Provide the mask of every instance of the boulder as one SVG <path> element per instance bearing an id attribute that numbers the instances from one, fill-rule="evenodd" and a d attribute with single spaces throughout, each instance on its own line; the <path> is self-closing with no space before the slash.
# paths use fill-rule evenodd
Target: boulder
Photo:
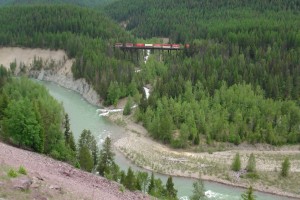
<path id="1" fill-rule="evenodd" d="M 2 182 L 0 182 L 0 188 L 4 186 L 4 183 Z M 0 200 L 1 200 L 1 199 L 0 198 Z"/>
<path id="2" fill-rule="evenodd" d="M 15 189 L 24 190 L 22 191 L 28 190 L 32 183 L 32 180 L 28 177 L 19 177 L 21 178 L 17 178 L 12 181 L 12 188 Z"/>
<path id="3" fill-rule="evenodd" d="M 48 188 L 60 191 L 62 191 L 62 188 L 60 186 L 56 185 L 50 185 L 50 187 Z"/>

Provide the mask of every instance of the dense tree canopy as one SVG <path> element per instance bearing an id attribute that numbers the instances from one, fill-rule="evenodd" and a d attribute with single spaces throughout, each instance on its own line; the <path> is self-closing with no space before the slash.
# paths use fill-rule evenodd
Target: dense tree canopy
<path id="1" fill-rule="evenodd" d="M 113 82 L 117 83 L 122 89 L 118 95 L 118 98 L 126 96 L 131 92 L 127 88 L 133 80 L 134 66 L 132 62 L 124 60 L 122 54 L 113 51 L 113 44 L 118 41 L 119 42 L 133 41 L 133 37 L 120 28 L 119 26 L 97 11 L 85 8 L 68 5 L 37 5 L 33 6 L 12 6 L 0 8 L 0 45 L 5 46 L 23 46 L 33 48 L 37 47 L 55 49 L 64 49 L 67 53 L 69 57 L 76 58 L 76 61 L 72 68 L 75 78 L 84 78 L 91 84 L 105 101 L 108 94 L 108 89 Z M 107 104 L 114 103 L 109 100 Z"/>
<path id="2" fill-rule="evenodd" d="M 104 5 L 114 1 L 116 0 L 50 0 L 52 1 L 46 0 L 1 0 L 0 3 L 0 5 L 7 5 L 14 4 L 12 5 L 21 4 L 25 4 L 23 5 L 30 4 L 50 4 L 48 3 L 55 4 L 73 4 L 83 6 L 95 7 Z"/>
<path id="3" fill-rule="evenodd" d="M 191 47 L 180 54 L 163 54 L 163 62 L 157 61 L 157 55 L 152 56 L 148 62 L 142 66 L 142 70 L 137 79 L 144 84 L 151 84 L 153 88 L 149 99 L 141 101 L 139 118 L 154 138 L 179 148 L 183 148 L 190 144 L 197 144 L 204 138 L 209 144 L 211 140 L 231 142 L 237 144 L 246 141 L 253 143 L 266 142 L 275 145 L 279 145 L 287 143 L 298 143 L 300 139 L 299 121 L 300 73 L 300 24 L 299 1 L 251 1 L 247 0 L 237 1 L 210 1 L 206 0 L 178 1 L 142 1 L 131 0 L 116 2 L 108 6 L 106 10 L 107 14 L 119 21 L 127 23 L 127 29 L 132 31 L 135 35 L 145 37 L 160 36 L 169 37 L 172 43 L 190 43 Z"/>
<path id="4" fill-rule="evenodd" d="M 176 83 L 180 88 L 167 88 L 175 94 L 179 93 L 186 80 L 191 80 L 194 85 L 199 79 L 212 95 L 213 91 L 219 88 L 222 80 L 226 81 L 229 86 L 233 84 L 245 81 L 255 86 L 259 86 L 264 90 L 267 97 L 279 99 L 293 99 L 298 100 L 300 95 L 300 69 L 299 65 L 300 43 L 300 20 L 300 4 L 298 0 L 287 1 L 281 0 L 277 1 L 257 0 L 253 1 L 247 0 L 234 1 L 222 0 L 217 1 L 203 0 L 193 0 L 189 1 L 173 0 L 162 1 L 158 0 L 130 0 L 126 1 L 118 1 L 109 5 L 105 10 L 107 14 L 120 22 L 126 22 L 129 30 L 137 36 L 146 37 L 160 36 L 169 37 L 172 43 L 190 43 L 191 47 L 187 54 L 193 58 L 189 59 L 180 58 L 168 60 L 167 68 L 171 68 L 164 78 L 168 78 L 167 82 Z"/>
<path id="5" fill-rule="evenodd" d="M 5 84 L 0 90 L 0 101 L 1 109 L 0 124 L 1 130 L 0 135 L 2 139 L 19 147 L 30 149 L 42 153 L 49 154 L 58 159 L 69 161 L 73 163 L 75 159 L 75 156 L 69 146 L 65 146 L 65 138 L 62 130 L 64 111 L 61 104 L 58 103 L 54 98 L 50 96 L 47 90 L 42 86 L 29 80 L 22 78 L 17 79 L 12 79 Z"/>
<path id="6" fill-rule="evenodd" d="M 116 104 L 120 98 L 131 95 L 134 99 L 143 85 L 148 84 L 152 86 L 151 94 L 149 99 L 142 98 L 139 109 L 138 118 L 149 131 L 152 137 L 179 148 L 184 148 L 190 145 L 197 145 L 204 141 L 209 143 L 213 140 L 239 144 L 244 141 L 252 143 L 262 142 L 277 145 L 300 142 L 300 111 L 299 107 L 300 85 L 300 62 L 299 1 L 252 1 L 248 0 L 236 1 L 219 1 L 197 0 L 186 1 L 172 0 L 160 1 L 129 0 L 116 2 L 106 7 L 105 12 L 116 20 L 128 23 L 126 28 L 138 36 L 146 37 L 159 36 L 170 37 L 171 42 L 191 43 L 191 47 L 180 53 L 167 53 L 160 56 L 153 54 L 146 64 L 139 62 L 140 72 L 135 74 L 133 62 L 124 60 L 121 51 L 111 49 L 114 42 L 135 42 L 135 39 L 106 17 L 95 11 L 73 6 L 57 5 L 0 7 L 0 44 L 5 45 L 50 48 L 55 49 L 60 48 L 65 49 L 68 55 L 77 58 L 72 70 L 76 78 L 84 77 L 104 99 L 104 104 Z"/>

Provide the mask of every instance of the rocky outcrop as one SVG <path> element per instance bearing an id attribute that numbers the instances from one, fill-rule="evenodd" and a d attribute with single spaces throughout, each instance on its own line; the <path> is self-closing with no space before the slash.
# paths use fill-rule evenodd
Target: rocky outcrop
<path id="1" fill-rule="evenodd" d="M 17 178 L 12 181 L 13 189 L 18 189 L 23 191 L 27 191 L 31 185 L 32 184 L 32 180 L 28 177 L 19 177 L 21 178 Z"/>
<path id="2" fill-rule="evenodd" d="M 33 78 L 41 80 L 50 81 L 56 83 L 61 86 L 79 93 L 90 103 L 94 105 L 100 106 L 100 97 L 93 88 L 83 79 L 74 80 L 71 68 L 75 60 L 69 58 L 63 50 L 32 49 L 27 48 L 9 47 L 0 48 L 0 64 L 10 70 L 10 65 L 14 64 L 16 68 L 12 71 L 16 75 L 27 75 Z"/>
<path id="3" fill-rule="evenodd" d="M 74 80 L 72 75 L 67 75 L 59 73 L 59 71 L 53 70 L 43 70 L 39 71 L 35 70 L 30 70 L 29 75 L 30 77 L 35 78 L 41 80 L 53 82 L 63 87 L 74 91 L 79 93 L 85 100 L 92 104 L 97 106 L 101 106 L 100 99 L 100 97 L 93 88 L 93 87 L 88 84 L 85 79 L 81 78 L 81 79 Z"/>

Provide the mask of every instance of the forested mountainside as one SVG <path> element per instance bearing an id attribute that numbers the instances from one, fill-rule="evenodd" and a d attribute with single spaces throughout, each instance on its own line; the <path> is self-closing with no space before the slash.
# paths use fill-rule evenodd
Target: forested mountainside
<path id="1" fill-rule="evenodd" d="M 134 71 L 134 66 L 132 62 L 118 59 L 114 54 L 112 46 L 117 41 L 125 42 L 126 41 L 133 41 L 133 37 L 128 34 L 117 25 L 97 11 L 85 8 L 67 5 L 39 5 L 35 6 L 13 6 L 0 8 L 0 45 L 5 46 L 20 46 L 34 48 L 38 47 L 42 48 L 59 49 L 64 49 L 70 58 L 76 58 L 76 61 L 72 68 L 75 78 L 84 78 L 93 85 L 95 89 L 103 99 L 106 99 L 110 83 L 116 83 L 120 86 L 121 90 L 120 96 L 126 96 L 130 93 L 132 96 L 137 91 L 135 84 L 131 84 Z M 132 88 L 129 92 L 128 85 Z"/>
<path id="2" fill-rule="evenodd" d="M 12 5 L 21 4 L 60 4 L 72 4 L 76 5 L 92 7 L 96 6 L 100 6 L 105 5 L 111 2 L 116 1 L 114 0 L 1 0 L 0 3 L 0 5 L 7 5 L 14 4 Z"/>
<path id="3" fill-rule="evenodd" d="M 153 55 L 146 64 L 140 63 L 141 73 L 134 73 L 134 63 L 123 59 L 120 52 L 111 48 L 115 42 L 135 42 L 135 38 L 100 13 L 84 8 L 62 5 L 24 6 L 0 7 L 0 41 L 1 45 L 65 49 L 68 55 L 77 59 L 72 69 L 76 78 L 83 77 L 92 84 L 107 104 L 115 104 L 120 97 L 135 96 L 142 85 L 151 84 L 153 91 L 148 100 L 142 99 L 137 116 L 153 137 L 176 147 L 185 147 L 189 145 L 197 145 L 201 142 L 228 141 L 237 144 L 246 141 L 254 143 L 265 142 L 276 145 L 300 142 L 300 112 L 299 105 L 300 83 L 300 41 L 299 1 L 278 1 L 274 2 L 262 1 L 190 1 L 186 2 L 168 1 L 138 1 L 131 0 L 116 2 L 105 8 L 108 14 L 121 21 L 127 21 L 127 28 L 138 36 L 140 30 L 151 35 L 140 35 L 144 37 L 161 36 L 171 37 L 171 42 L 189 42 L 192 46 L 181 54 L 165 54 L 161 63 Z M 135 26 L 129 24 L 136 20 L 141 22 Z M 150 27 L 159 32 L 151 32 Z"/>
<path id="4" fill-rule="evenodd" d="M 2 66 L 0 66 L 0 140 L 21 148 L 29 149 L 33 151 L 50 155 L 55 158 L 60 160 L 67 161 L 75 166 L 76 160 L 76 152 L 72 150 L 65 139 L 62 129 L 64 122 L 64 110 L 61 104 L 56 101 L 48 92 L 44 87 L 25 78 L 19 78 L 17 79 L 11 78 L 10 73 Z"/>
<path id="5" fill-rule="evenodd" d="M 300 1 L 252 1 L 248 0 L 236 1 L 210 1 L 206 0 L 176 1 L 171 0 L 161 1 L 143 1 L 128 0 L 113 3 L 106 8 L 106 13 L 119 22 L 127 23 L 127 29 L 136 35 L 146 38 L 156 36 L 170 37 L 172 43 L 191 43 L 191 48 L 185 52 L 186 56 L 164 55 L 164 63 L 159 63 L 154 60 L 148 62 L 142 72 L 143 82 L 153 84 L 153 92 L 148 101 L 142 102 L 139 117 L 153 137 L 178 147 L 183 147 L 193 143 L 198 144 L 202 137 L 209 143 L 213 140 L 232 142 L 238 144 L 243 141 L 255 143 L 262 142 L 273 144 L 298 143 L 300 139 L 299 125 L 300 121 L 299 108 L 300 82 L 300 23 L 299 19 Z"/>
<path id="6" fill-rule="evenodd" d="M 111 17 L 118 21 L 127 21 L 127 29 L 133 31 L 137 36 L 148 37 L 158 36 L 171 37 L 173 42 L 182 42 L 191 41 L 196 38 L 200 38 L 209 39 L 207 38 L 217 39 L 220 41 L 232 41 L 232 35 L 240 32 L 241 36 L 249 36 L 258 29 L 263 31 L 272 27 L 275 32 L 280 24 L 277 20 L 285 21 L 288 23 L 286 28 L 290 28 L 291 22 L 294 28 L 298 26 L 290 18 L 298 14 L 300 7 L 300 0 L 294 0 L 289 1 L 281 0 L 276 1 L 262 0 L 242 0 L 238 1 L 232 0 L 191 0 L 187 1 L 173 0 L 167 0 L 163 1 L 155 0 L 125 0 L 127 1 L 120 0 L 108 5 L 105 10 Z M 268 42 L 265 38 L 257 38 L 261 41 Z M 250 35 L 243 35 L 248 31 Z M 253 42 L 252 40 L 247 42 Z M 255 42 L 259 42 L 257 39 Z"/>
<path id="7" fill-rule="evenodd" d="M 300 34 L 299 30 L 300 24 L 300 0 L 288 1 L 252 1 L 248 0 L 236 1 L 223 0 L 219 1 L 200 0 L 182 1 L 171 0 L 161 1 L 141 1 L 129 0 L 114 2 L 105 9 L 110 16 L 119 21 L 126 21 L 128 30 L 132 31 L 136 36 L 147 37 L 159 36 L 170 37 L 172 43 L 193 43 L 190 54 L 194 58 L 194 62 L 202 62 L 203 66 L 197 63 L 197 68 L 193 70 L 194 74 L 205 72 L 205 78 L 200 81 L 207 87 L 206 82 L 210 82 L 209 87 L 210 94 L 222 85 L 220 80 L 224 80 L 230 85 L 244 81 L 263 88 L 267 97 L 278 99 L 298 99 L 300 90 L 299 70 L 299 58 Z M 194 77 L 193 82 L 198 79 Z"/>

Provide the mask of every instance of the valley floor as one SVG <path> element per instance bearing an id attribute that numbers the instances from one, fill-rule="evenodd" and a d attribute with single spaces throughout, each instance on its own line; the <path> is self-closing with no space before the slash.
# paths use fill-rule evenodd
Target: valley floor
<path id="1" fill-rule="evenodd" d="M 127 134 L 122 138 L 116 141 L 114 144 L 118 150 L 134 163 L 139 166 L 160 173 L 176 176 L 180 176 L 198 178 L 201 172 L 201 179 L 209 180 L 239 187 L 248 187 L 251 185 L 257 190 L 280 195 L 300 198 L 300 145 L 277 148 L 267 145 L 250 145 L 244 144 L 237 146 L 226 144 L 217 144 L 209 146 L 205 145 L 198 149 L 191 149 L 187 151 L 183 150 L 175 150 L 152 140 L 148 137 L 147 132 L 141 125 L 134 123 L 131 117 L 126 117 L 119 113 L 113 113 L 108 117 L 113 121 L 120 125 L 124 126 Z M 251 153 L 254 153 L 256 160 L 256 167 L 259 175 L 259 179 L 254 180 L 247 178 L 242 178 L 240 174 L 230 170 L 230 166 L 234 157 L 237 152 L 241 154 L 242 170 L 246 167 L 248 159 Z M 285 157 L 289 157 L 291 164 L 291 172 L 288 178 L 280 178 L 281 164 Z"/>
<path id="2" fill-rule="evenodd" d="M 115 142 L 116 148 L 137 165 L 160 173 L 177 176 L 181 176 L 198 178 L 201 172 L 201 178 L 235 186 L 247 187 L 251 185 L 257 190 L 263 191 L 280 195 L 292 196 L 300 199 L 300 146 L 292 146 L 277 148 L 271 146 L 261 145 L 241 145 L 237 147 L 229 144 L 201 145 L 196 149 L 189 149 L 188 151 L 172 149 L 152 140 L 147 134 L 147 132 L 141 125 L 134 123 L 130 117 L 125 117 L 120 113 L 109 114 L 109 118 L 126 129 L 126 135 Z M 22 164 L 30 173 L 37 172 L 47 180 L 52 183 L 60 184 L 69 191 L 73 191 L 75 196 L 80 198 L 82 195 L 89 199 L 93 198 L 93 195 L 100 195 L 99 199 L 107 197 L 110 199 L 122 198 L 124 194 L 120 194 L 119 189 L 117 185 L 113 186 L 114 189 L 108 191 L 100 184 L 109 185 L 112 183 L 92 175 L 75 169 L 64 163 L 58 162 L 44 156 L 11 147 L 4 144 L 0 143 L 0 164 L 7 165 L 13 167 L 18 167 Z M 15 61 L 30 66 L 35 57 L 45 60 L 54 60 L 58 63 L 65 63 L 56 72 L 62 80 L 66 79 L 70 76 L 70 84 L 65 81 L 59 84 L 65 87 L 72 85 L 76 85 L 72 78 L 71 66 L 71 62 L 62 51 L 55 52 L 38 49 L 8 48 L 0 48 L 0 63 L 8 68 L 10 63 Z M 256 180 L 241 178 L 239 173 L 235 173 L 230 170 L 231 163 L 236 152 L 240 152 L 242 163 L 242 168 L 245 168 L 250 154 L 254 153 L 256 158 L 257 168 L 260 178 Z M 287 155 L 290 159 L 291 163 L 291 173 L 289 177 L 284 179 L 279 176 L 282 161 Z M 88 98 L 90 91 L 79 91 L 71 87 L 69 88 L 83 95 L 85 99 L 99 99 L 98 97 L 92 98 Z M 69 176 L 71 172 L 72 178 L 63 176 L 66 169 Z M 124 107 L 126 101 L 121 101 L 123 105 L 119 106 Z M 94 101 L 88 101 L 91 103 L 96 104 Z M 36 159 L 41 161 L 36 164 Z M 58 82 L 54 80 L 48 80 L 51 81 Z"/>

